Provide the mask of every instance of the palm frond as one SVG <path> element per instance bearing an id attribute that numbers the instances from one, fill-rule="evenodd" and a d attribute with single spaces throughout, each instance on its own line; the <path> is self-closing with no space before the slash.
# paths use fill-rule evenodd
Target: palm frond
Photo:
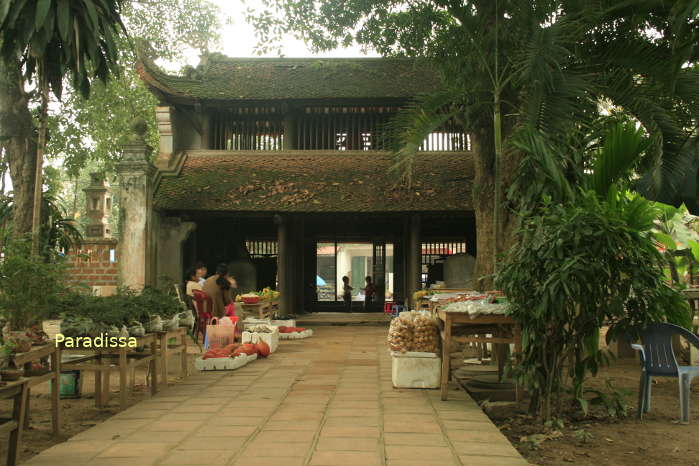
<path id="1" fill-rule="evenodd" d="M 436 131 L 450 119 L 459 114 L 460 110 L 458 103 L 463 96 L 451 88 L 446 90 L 432 94 L 420 96 L 408 105 L 402 108 L 388 124 L 386 129 L 389 136 L 389 146 L 392 150 L 394 157 L 394 163 L 390 169 L 399 175 L 401 179 L 410 184 L 414 162 L 421 147 L 428 136 Z"/>
<path id="2" fill-rule="evenodd" d="M 605 135 L 602 147 L 596 151 L 592 165 L 592 173 L 585 177 L 587 188 L 593 190 L 600 196 L 606 196 L 608 191 L 637 164 L 649 144 L 642 131 L 630 123 L 616 123 Z"/>

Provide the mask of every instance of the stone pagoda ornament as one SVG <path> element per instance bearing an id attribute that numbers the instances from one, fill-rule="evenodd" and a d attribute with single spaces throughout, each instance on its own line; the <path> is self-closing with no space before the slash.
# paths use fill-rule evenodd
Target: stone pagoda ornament
<path id="1" fill-rule="evenodd" d="M 112 198 L 108 182 L 104 173 L 97 172 L 90 174 L 91 182 L 89 186 L 83 190 L 86 195 L 86 212 L 88 219 L 85 237 L 95 239 L 101 238 L 106 239 L 111 238 L 112 233 L 110 224 L 112 207 Z"/>

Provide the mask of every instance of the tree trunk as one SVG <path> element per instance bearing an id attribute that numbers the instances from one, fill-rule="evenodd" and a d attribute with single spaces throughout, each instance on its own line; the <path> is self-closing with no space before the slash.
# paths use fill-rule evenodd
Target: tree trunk
<path id="1" fill-rule="evenodd" d="M 474 155 L 474 170 L 473 205 L 476 220 L 477 254 L 474 274 L 478 279 L 478 289 L 483 290 L 492 289 L 493 283 L 495 244 L 495 236 L 493 219 L 494 207 L 494 191 L 495 183 L 493 166 L 494 156 L 494 147 L 486 129 L 472 134 L 472 148 Z"/>
<path id="2" fill-rule="evenodd" d="M 24 91 L 24 84 L 21 77 L 18 63 L 6 63 L 0 59 L 0 135 L 2 139 L 0 143 L 5 148 L 12 184 L 14 207 L 12 228 L 14 237 L 20 237 L 32 231 L 32 211 L 34 196 L 34 182 L 36 166 L 36 150 L 35 127 L 28 105 L 28 97 Z"/>
<path id="3" fill-rule="evenodd" d="M 471 135 L 472 149 L 474 156 L 474 171 L 473 204 L 476 219 L 477 253 L 475 275 L 479 278 L 479 289 L 484 291 L 493 289 L 494 259 L 496 251 L 496 234 L 493 221 L 495 201 L 495 151 L 491 120 L 488 127 L 484 124 L 480 130 L 475 130 Z M 516 175 L 521 159 L 521 155 L 509 150 L 504 150 L 499 164 L 500 174 L 500 194 L 499 198 L 501 203 L 497 252 L 501 255 L 506 253 L 512 243 L 513 235 L 516 225 L 516 217 L 505 201 L 507 192 Z M 504 147 L 512 131 L 511 122 L 503 118 L 502 138 Z"/>

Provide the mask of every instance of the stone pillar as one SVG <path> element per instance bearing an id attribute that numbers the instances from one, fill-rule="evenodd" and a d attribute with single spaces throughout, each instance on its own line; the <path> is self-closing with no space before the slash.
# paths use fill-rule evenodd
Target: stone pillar
<path id="1" fill-rule="evenodd" d="M 155 235 L 155 240 L 157 263 L 157 280 L 169 283 L 182 283 L 184 275 L 184 264 L 182 252 L 182 246 L 196 226 L 195 222 L 184 222 L 178 217 L 170 217 L 164 216 L 160 219 L 158 230 Z"/>
<path id="2" fill-rule="evenodd" d="M 137 290 L 141 289 L 146 285 L 154 285 L 150 281 L 152 265 L 149 260 L 151 248 L 150 241 L 152 214 L 152 183 L 156 168 L 149 161 L 149 149 L 145 142 L 145 135 L 146 129 L 145 122 L 141 121 L 134 124 L 134 136 L 130 142 L 122 147 L 122 159 L 117 165 L 121 188 L 119 217 L 120 225 L 120 237 L 118 253 L 119 259 L 119 276 L 121 285 Z"/>
<path id="3" fill-rule="evenodd" d="M 407 300 L 410 300 L 410 305 L 414 307 L 417 304 L 413 302 L 413 293 L 421 289 L 421 220 L 419 214 L 413 214 L 408 225 L 408 242 L 406 250 L 407 268 Z"/>
<path id="4" fill-rule="evenodd" d="M 156 109 L 156 119 L 158 127 L 159 139 L 159 153 L 157 159 L 158 166 L 169 167 L 175 150 L 173 127 L 173 114 L 171 106 L 158 106 Z"/>
<path id="5" fill-rule="evenodd" d="M 90 173 L 91 181 L 90 185 L 83 190 L 86 195 L 86 215 L 89 222 L 86 228 L 85 237 L 102 239 L 107 238 L 111 238 L 111 228 L 110 223 L 112 204 L 112 198 L 108 183 L 103 173 Z"/>

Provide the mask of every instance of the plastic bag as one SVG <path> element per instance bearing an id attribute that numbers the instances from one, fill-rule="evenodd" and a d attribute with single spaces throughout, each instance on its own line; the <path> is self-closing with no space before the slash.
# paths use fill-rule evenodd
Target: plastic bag
<path id="1" fill-rule="evenodd" d="M 179 326 L 184 327 L 190 328 L 194 326 L 195 320 L 194 316 L 193 315 L 190 311 L 184 311 L 178 315 L 179 319 Z"/>
<path id="2" fill-rule="evenodd" d="M 143 337 L 146 333 L 144 328 L 141 322 L 136 321 L 132 321 L 131 324 L 128 329 L 129 336 L 136 337 Z"/>
<path id="3" fill-rule="evenodd" d="M 174 315 L 170 320 L 164 322 L 163 325 L 165 331 L 174 331 L 178 330 L 179 326 L 179 317 L 178 315 Z"/>
<path id="4" fill-rule="evenodd" d="M 150 317 L 150 319 L 148 323 L 148 328 L 147 330 L 152 333 L 161 332 L 163 331 L 163 323 L 162 319 L 159 315 L 155 315 Z"/>
<path id="5" fill-rule="evenodd" d="M 207 326 L 206 333 L 205 348 L 207 349 L 213 345 L 217 345 L 222 347 L 235 342 L 236 326 L 234 325 L 220 325 L 217 318 L 213 318 Z"/>

